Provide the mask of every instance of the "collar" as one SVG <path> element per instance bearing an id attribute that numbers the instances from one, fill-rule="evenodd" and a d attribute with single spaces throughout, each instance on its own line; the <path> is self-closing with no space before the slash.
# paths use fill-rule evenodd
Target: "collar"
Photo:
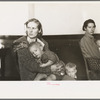
<path id="1" fill-rule="evenodd" d="M 34 39 L 29 39 L 31 38 L 27 37 L 27 40 L 29 44 L 32 42 L 38 42 L 44 47 L 45 44 L 39 39 L 38 38 Z"/>
<path id="2" fill-rule="evenodd" d="M 36 39 L 31 39 L 28 37 L 27 36 L 27 40 L 30 44 L 32 42 L 36 42 L 38 40 Z"/>
<path id="3" fill-rule="evenodd" d="M 91 39 L 94 38 L 92 34 L 86 33 L 85 32 L 85 36 L 91 38 Z"/>

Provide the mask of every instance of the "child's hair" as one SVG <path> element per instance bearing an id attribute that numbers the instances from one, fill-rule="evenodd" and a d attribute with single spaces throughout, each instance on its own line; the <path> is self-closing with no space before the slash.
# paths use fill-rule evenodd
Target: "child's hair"
<path id="1" fill-rule="evenodd" d="M 65 67 L 66 68 L 73 68 L 77 66 L 73 63 L 70 62 L 66 64 Z"/>
<path id="2" fill-rule="evenodd" d="M 31 47 L 36 46 L 41 47 L 42 45 L 38 42 L 31 42 L 28 47 L 29 51 Z"/>

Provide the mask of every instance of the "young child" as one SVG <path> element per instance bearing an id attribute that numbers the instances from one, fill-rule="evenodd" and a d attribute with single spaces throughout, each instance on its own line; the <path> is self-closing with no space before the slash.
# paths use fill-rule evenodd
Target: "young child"
<path id="1" fill-rule="evenodd" d="M 33 55 L 36 59 L 37 61 L 40 65 L 40 67 L 45 67 L 50 66 L 55 63 L 59 61 L 59 59 L 57 55 L 53 52 L 49 50 L 44 51 L 43 48 L 43 46 L 38 42 L 34 42 L 29 45 L 29 50 Z"/>
<path id="2" fill-rule="evenodd" d="M 73 81 L 74 79 L 77 79 L 77 76 L 76 77 L 77 69 L 76 69 L 76 65 L 74 63 L 71 63 L 71 62 L 68 63 L 65 65 L 66 74 L 72 78 L 73 78 Z M 72 80 L 72 79 L 71 79 Z"/>
<path id="3" fill-rule="evenodd" d="M 96 42 L 97 45 L 100 52 L 100 39 L 97 39 Z"/>
<path id="4" fill-rule="evenodd" d="M 48 67 L 48 68 L 52 66 L 50 65 L 57 66 L 58 66 L 59 59 L 57 55 L 53 52 L 49 50 L 44 51 L 43 48 L 43 46 L 38 42 L 34 42 L 29 45 L 29 50 L 33 55 L 35 57 L 37 62 L 39 63 L 40 67 Z M 56 78 L 56 76 L 52 74 L 51 76 L 50 74 L 46 76 L 50 76 L 46 79 L 49 80 L 55 80 Z M 35 80 L 39 80 L 42 78 L 40 77 L 44 78 L 41 76 L 42 74 L 38 75 L 40 74 L 38 74 L 35 79 Z M 44 74 L 43 75 L 44 76 L 46 77 Z M 54 74 L 54 71 L 53 72 Z"/>

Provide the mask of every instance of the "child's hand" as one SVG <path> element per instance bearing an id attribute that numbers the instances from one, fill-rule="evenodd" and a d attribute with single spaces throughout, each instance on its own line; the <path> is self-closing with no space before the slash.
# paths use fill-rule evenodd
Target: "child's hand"
<path id="1" fill-rule="evenodd" d="M 40 67 L 46 67 L 45 64 L 40 64 Z"/>
<path id="2" fill-rule="evenodd" d="M 53 72 L 57 71 L 56 65 L 52 65 L 51 68 L 52 73 Z"/>

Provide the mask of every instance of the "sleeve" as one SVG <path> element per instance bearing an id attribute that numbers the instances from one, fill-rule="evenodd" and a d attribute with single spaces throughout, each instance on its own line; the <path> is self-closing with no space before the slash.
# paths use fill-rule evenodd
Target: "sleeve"
<path id="1" fill-rule="evenodd" d="M 39 67 L 39 66 L 34 57 L 33 58 L 33 54 L 32 56 L 31 54 L 28 50 L 27 48 L 22 48 L 24 49 L 21 49 L 17 51 L 18 53 L 18 57 L 19 67 L 23 67 L 30 71 L 30 72 L 35 73 L 39 73 L 37 72 L 42 73 L 48 72 L 47 73 L 51 72 L 51 69 L 47 68 L 43 68 Z"/>
<path id="2" fill-rule="evenodd" d="M 43 54 L 41 58 L 41 62 L 43 63 L 47 63 L 48 61 L 49 60 L 47 55 L 45 54 Z"/>
<path id="3" fill-rule="evenodd" d="M 59 62 L 58 57 L 54 52 L 53 52 L 49 50 L 44 53 L 48 56 L 48 60 L 50 60 L 54 62 L 55 64 L 58 60 Z"/>
<path id="4" fill-rule="evenodd" d="M 91 57 L 88 51 L 88 46 L 87 48 L 88 44 L 84 41 L 84 43 L 82 39 L 80 42 L 80 46 L 82 53 L 84 57 Z"/>
<path id="5" fill-rule="evenodd" d="M 82 52 L 85 57 L 89 57 L 100 58 L 100 53 L 93 39 L 89 40 L 88 39 L 84 39 L 84 42 L 82 39 L 81 44 L 81 48 Z"/>

